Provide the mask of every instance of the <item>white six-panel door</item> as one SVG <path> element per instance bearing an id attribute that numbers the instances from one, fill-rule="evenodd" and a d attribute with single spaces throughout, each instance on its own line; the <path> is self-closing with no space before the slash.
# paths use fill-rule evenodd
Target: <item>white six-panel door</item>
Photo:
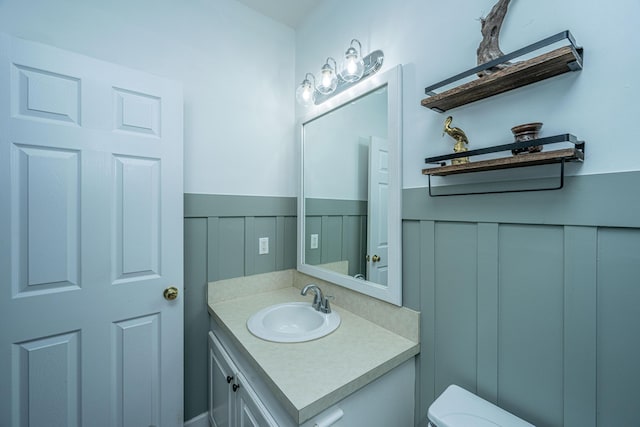
<path id="1" fill-rule="evenodd" d="M 163 79 L 65 51 L 0 35 L 0 385 L 0 426 L 126 426 L 137 427 L 182 425 L 183 385 L 183 309 L 181 295 L 171 302 L 163 298 L 163 290 L 171 285 L 182 291 L 183 252 L 182 95 L 180 86 Z"/>

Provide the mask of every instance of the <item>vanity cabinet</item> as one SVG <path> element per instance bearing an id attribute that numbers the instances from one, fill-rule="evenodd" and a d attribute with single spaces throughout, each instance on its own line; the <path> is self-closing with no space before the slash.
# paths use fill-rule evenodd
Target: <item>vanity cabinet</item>
<path id="1" fill-rule="evenodd" d="M 331 427 L 344 427 L 360 425 L 373 427 L 402 426 L 414 426 L 415 390 L 415 363 L 413 357 L 332 405 L 325 405 L 313 416 L 300 418 L 285 409 L 281 390 L 274 391 L 273 386 L 268 386 L 265 377 L 250 363 L 247 355 L 236 346 L 228 333 L 221 328 L 212 320 L 209 335 L 209 375 L 208 382 L 209 404 L 209 422 L 212 427 L 248 426 L 263 427 L 314 427 L 318 426 Z M 291 376 L 301 381 L 305 381 L 301 374 L 292 371 Z M 318 363 L 318 369 L 325 369 L 320 362 L 309 359 L 309 364 Z M 318 406 L 321 402 L 309 402 L 309 406 Z M 319 384 L 309 384 L 308 387 L 321 387 Z"/>
<path id="2" fill-rule="evenodd" d="M 257 395 L 249 382 L 213 333 L 209 331 L 209 419 L 211 426 L 218 427 L 279 427 Z"/>

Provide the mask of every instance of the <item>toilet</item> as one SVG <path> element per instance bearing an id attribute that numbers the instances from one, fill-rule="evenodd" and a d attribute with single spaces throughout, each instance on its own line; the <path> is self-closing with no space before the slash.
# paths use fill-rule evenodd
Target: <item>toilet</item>
<path id="1" fill-rule="evenodd" d="M 450 385 L 432 404 L 429 408 L 428 413 L 429 427 L 533 427 L 533 425 L 500 408 L 468 391 L 456 385 Z"/>

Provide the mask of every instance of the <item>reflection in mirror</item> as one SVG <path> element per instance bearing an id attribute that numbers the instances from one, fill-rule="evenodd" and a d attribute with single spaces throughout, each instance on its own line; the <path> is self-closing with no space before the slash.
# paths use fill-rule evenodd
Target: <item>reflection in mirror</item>
<path id="1" fill-rule="evenodd" d="M 372 218 L 369 191 L 372 173 L 377 178 L 375 165 L 380 163 L 372 149 L 372 145 L 386 145 L 387 129 L 387 90 L 385 86 L 304 125 L 304 179 L 305 227 L 307 240 L 305 244 L 305 263 L 329 268 L 342 273 L 387 285 L 386 275 L 379 272 L 387 269 L 365 260 L 375 255 L 386 261 L 386 256 L 382 257 L 371 248 L 372 231 L 383 230 L 382 236 L 386 237 L 386 223 L 380 223 L 385 218 Z M 371 187 L 376 188 L 380 185 L 372 182 Z M 378 204 L 382 203 L 386 203 L 377 197 Z M 378 246 L 387 244 L 379 241 Z M 373 159 L 374 166 L 369 165 Z"/>
<path id="2" fill-rule="evenodd" d="M 299 270 L 306 273 L 396 304 L 401 306 L 400 237 L 400 90 L 400 68 L 396 67 L 357 85 L 337 98 L 330 106 L 321 105 L 317 112 L 302 122 L 301 194 L 299 200 Z"/>

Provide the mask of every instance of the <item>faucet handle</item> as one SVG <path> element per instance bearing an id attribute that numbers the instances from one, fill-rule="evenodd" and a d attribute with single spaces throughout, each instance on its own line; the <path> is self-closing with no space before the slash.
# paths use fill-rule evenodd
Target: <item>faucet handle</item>
<path id="1" fill-rule="evenodd" d="M 331 313 L 331 309 L 330 304 L 328 297 L 325 297 L 323 303 L 320 308 L 320 311 L 326 314 Z"/>
<path id="2" fill-rule="evenodd" d="M 331 295 L 326 295 L 328 296 L 324 297 L 321 305 L 319 305 L 318 310 L 326 314 L 331 313 L 330 299 L 335 299 L 335 297 Z"/>

